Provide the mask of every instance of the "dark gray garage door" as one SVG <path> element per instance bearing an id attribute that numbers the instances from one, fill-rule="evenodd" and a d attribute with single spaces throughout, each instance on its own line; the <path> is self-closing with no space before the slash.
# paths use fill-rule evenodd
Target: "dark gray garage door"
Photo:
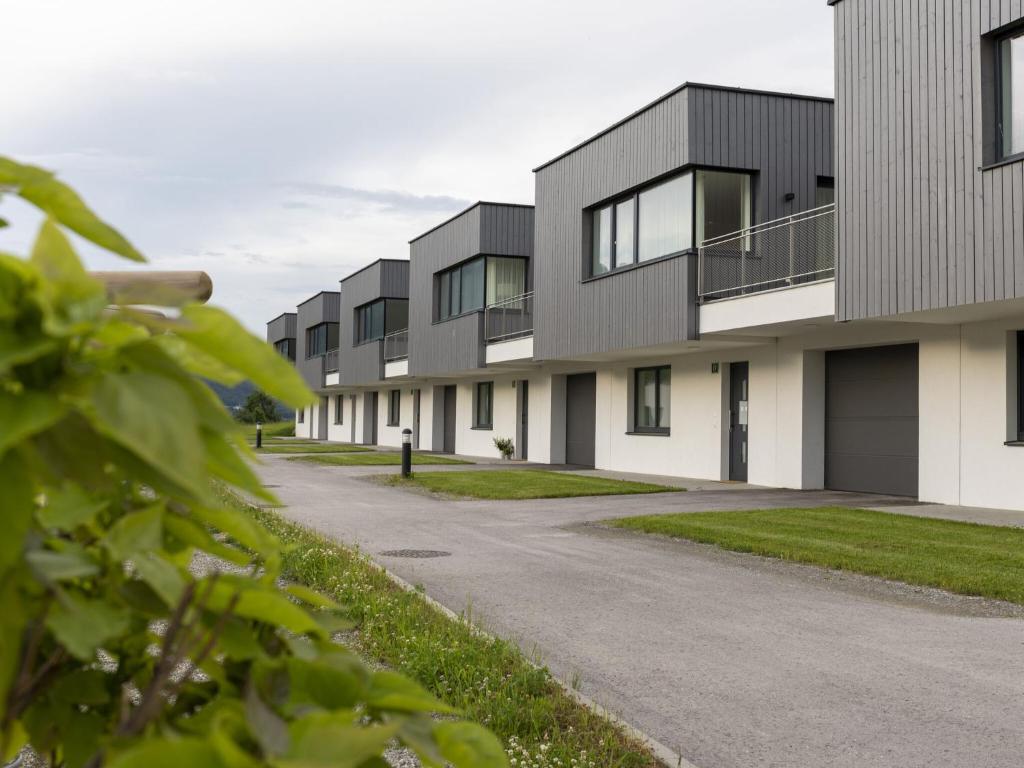
<path id="1" fill-rule="evenodd" d="M 568 375 L 566 385 L 566 462 L 570 464 L 593 467 L 595 460 L 596 373 Z"/>
<path id="2" fill-rule="evenodd" d="M 913 496 L 918 493 L 918 348 L 916 344 L 856 349 L 828 352 L 826 362 L 826 416 L 825 483 L 829 489 Z"/>

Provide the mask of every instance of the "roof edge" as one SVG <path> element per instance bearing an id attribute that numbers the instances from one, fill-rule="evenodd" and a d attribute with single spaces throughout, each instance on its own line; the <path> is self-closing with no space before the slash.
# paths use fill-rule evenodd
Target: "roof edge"
<path id="1" fill-rule="evenodd" d="M 327 294 L 335 294 L 340 295 L 340 291 L 336 291 L 322 290 L 303 301 L 298 304 L 297 307 L 301 307 L 305 304 L 310 302 L 322 295 Z"/>
<path id="2" fill-rule="evenodd" d="M 298 314 L 295 312 L 286 312 L 281 313 L 266 323 L 268 325 L 280 319 L 289 315 L 294 315 Z"/>
<path id="3" fill-rule="evenodd" d="M 716 85 L 697 82 L 687 81 L 680 85 L 572 147 L 533 169 L 535 173 L 561 160 L 639 116 L 645 112 L 679 93 L 684 90 L 691 88 L 757 95 L 832 103 L 835 103 L 833 98 L 758 89 Z M 831 3 L 839 0 L 830 0 Z"/>
<path id="4" fill-rule="evenodd" d="M 514 208 L 524 208 L 533 209 L 536 207 L 532 204 L 509 203 L 481 200 L 472 204 L 463 210 L 457 213 L 419 235 L 408 241 L 409 245 L 443 227 L 480 206 L 494 206 Z"/>
<path id="5" fill-rule="evenodd" d="M 343 283 L 355 277 L 364 271 L 380 263 L 409 263 L 408 259 L 379 258 L 351 273 L 339 281 L 339 283 Z"/>

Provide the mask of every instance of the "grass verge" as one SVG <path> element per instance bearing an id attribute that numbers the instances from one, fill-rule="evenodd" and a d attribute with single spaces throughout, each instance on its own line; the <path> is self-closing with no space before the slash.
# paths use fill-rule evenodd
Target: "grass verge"
<path id="1" fill-rule="evenodd" d="M 689 539 L 733 550 L 865 574 L 955 592 L 1024 604 L 1024 529 L 983 525 L 857 509 L 830 508 L 757 510 L 630 517 L 609 522 L 616 527 Z"/>
<path id="2" fill-rule="evenodd" d="M 483 499 L 508 500 L 658 493 L 680 491 L 685 489 L 651 484 L 540 470 L 490 470 L 463 472 L 416 473 L 406 481 L 398 477 L 387 479 L 396 486 L 413 485 L 440 494 Z"/>
<path id="3" fill-rule="evenodd" d="M 287 461 L 293 461 L 338 466 L 397 466 L 401 464 L 401 453 L 391 451 L 385 452 L 377 451 L 369 452 L 298 456 L 290 457 Z M 463 465 L 473 463 L 468 461 L 453 459 L 442 456 L 414 452 L 411 457 L 412 465 Z"/>
<path id="4" fill-rule="evenodd" d="M 546 768 L 653 768 L 661 765 L 645 747 L 604 717 L 576 701 L 555 682 L 546 669 L 535 667 L 512 643 L 480 633 L 467 623 L 454 620 L 428 603 L 421 595 L 401 589 L 379 568 L 362 555 L 289 522 L 271 511 L 249 511 L 288 545 L 284 561 L 285 577 L 326 593 L 349 607 L 359 625 L 355 650 L 419 681 L 444 701 L 462 710 L 467 717 L 489 727 L 502 739 L 519 764 Z"/>
<path id="5" fill-rule="evenodd" d="M 268 423 L 262 425 L 263 439 L 274 437 L 293 436 L 295 429 L 295 423 L 291 420 Z M 243 426 L 245 426 L 247 437 L 250 443 L 254 445 L 255 441 L 256 431 L 255 424 L 248 424 Z"/>
<path id="6" fill-rule="evenodd" d="M 364 446 L 338 443 L 306 442 L 295 444 L 285 441 L 274 441 L 263 445 L 264 446 L 256 452 L 272 454 L 345 454 L 367 452 L 373 450 Z"/>

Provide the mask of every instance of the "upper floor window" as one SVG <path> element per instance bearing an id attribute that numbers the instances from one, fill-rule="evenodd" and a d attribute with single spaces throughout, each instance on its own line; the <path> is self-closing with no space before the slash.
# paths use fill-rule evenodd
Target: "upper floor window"
<path id="1" fill-rule="evenodd" d="M 749 174 L 700 170 L 687 172 L 639 190 L 591 211 L 590 275 L 595 276 L 655 259 L 677 255 L 692 249 L 703 240 L 737 231 L 751 224 L 751 178 Z"/>
<path id="2" fill-rule="evenodd" d="M 274 346 L 277 352 L 290 361 L 295 361 L 295 339 L 283 339 L 275 342 Z"/>
<path id="3" fill-rule="evenodd" d="M 378 299 L 355 309 L 355 345 L 381 339 L 387 334 L 406 329 L 408 325 L 408 299 Z"/>
<path id="4" fill-rule="evenodd" d="M 481 256 L 435 275 L 435 320 L 443 320 L 482 309 L 486 306 L 519 296 L 526 292 L 526 259 L 515 257 Z"/>
<path id="5" fill-rule="evenodd" d="M 1024 30 L 1018 30 L 997 42 L 998 67 L 998 135 L 1000 151 L 1000 160 L 1024 154 Z"/>
<path id="6" fill-rule="evenodd" d="M 323 355 L 327 352 L 338 348 L 338 323 L 321 323 L 306 330 L 306 358 Z"/>

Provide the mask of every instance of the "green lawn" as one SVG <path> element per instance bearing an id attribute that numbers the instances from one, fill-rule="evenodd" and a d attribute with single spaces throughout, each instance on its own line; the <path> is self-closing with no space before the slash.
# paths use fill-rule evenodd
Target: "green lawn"
<path id="1" fill-rule="evenodd" d="M 265 444 L 258 453 L 281 454 L 326 454 L 359 453 L 373 450 L 364 446 L 348 444 L 315 442 L 301 442 L 294 444 L 290 441 L 273 441 Z"/>
<path id="2" fill-rule="evenodd" d="M 485 470 L 481 471 L 416 473 L 407 481 L 397 477 L 388 480 L 396 485 L 414 485 L 436 493 L 484 499 L 525 499 L 657 493 L 685 490 L 680 488 L 578 475 L 568 473 L 526 469 L 520 470 Z"/>
<path id="3" fill-rule="evenodd" d="M 1024 604 L 1024 529 L 982 525 L 848 508 L 815 508 L 712 512 L 633 517 L 610 521 L 616 527 L 689 539 L 729 549 L 861 573 L 971 595 L 976 595 Z"/>
<path id="4" fill-rule="evenodd" d="M 295 424 L 293 420 L 286 420 L 278 422 L 268 423 L 262 425 L 263 440 L 265 441 L 269 438 L 283 436 L 294 436 Z M 254 445 L 256 432 L 255 424 L 246 424 L 245 427 L 249 442 Z"/>
<path id="5" fill-rule="evenodd" d="M 355 453 L 301 456 L 291 457 L 287 460 L 338 466 L 397 466 L 401 464 L 401 453 L 392 451 L 386 452 L 370 451 Z M 431 454 L 413 453 L 411 457 L 412 464 L 419 465 L 471 464 L 472 462 L 464 461 Z"/>
<path id="6" fill-rule="evenodd" d="M 522 766 L 598 768 L 661 768 L 661 764 L 642 745 L 604 717 L 575 701 L 553 680 L 548 670 L 533 665 L 513 643 L 479 633 L 467 622 L 456 620 L 433 607 L 419 593 L 403 590 L 361 554 L 284 520 L 274 512 L 249 510 L 287 545 L 284 554 L 284 577 L 323 592 L 348 607 L 360 630 L 349 639 L 357 651 L 419 681 L 439 698 L 462 711 L 467 718 L 490 727 Z"/>

